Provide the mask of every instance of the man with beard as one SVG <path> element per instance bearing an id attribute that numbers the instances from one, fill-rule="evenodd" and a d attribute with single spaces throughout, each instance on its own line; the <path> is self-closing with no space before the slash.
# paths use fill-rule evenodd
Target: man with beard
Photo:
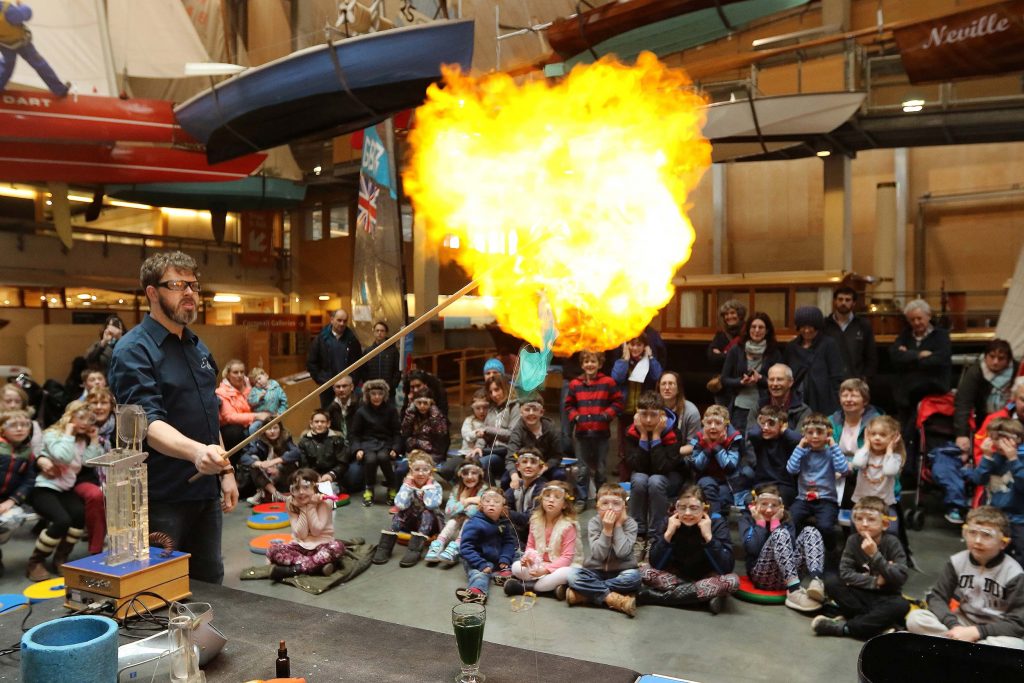
<path id="1" fill-rule="evenodd" d="M 197 261 L 180 251 L 153 254 L 141 265 L 140 280 L 150 306 L 150 313 L 118 342 L 111 361 L 109 382 L 119 404 L 138 404 L 146 413 L 150 425 L 143 449 L 148 451 L 149 519 L 150 531 L 170 534 L 177 550 L 191 553 L 190 576 L 198 580 L 221 584 L 224 572 L 221 551 L 222 512 L 231 512 L 238 502 L 238 488 L 233 474 L 222 472 L 228 466 L 219 433 L 217 387 L 218 370 L 209 350 L 187 326 L 196 320 L 200 287 Z M 190 485 L 189 478 L 197 472 L 206 475 Z"/>
<path id="2" fill-rule="evenodd" d="M 833 294 L 833 313 L 825 319 L 823 334 L 834 338 L 839 346 L 843 364 L 842 379 L 857 378 L 870 382 L 876 373 L 878 362 L 876 344 L 871 324 L 866 318 L 854 316 L 853 309 L 856 301 L 857 293 L 852 287 L 843 286 L 836 289 Z"/>

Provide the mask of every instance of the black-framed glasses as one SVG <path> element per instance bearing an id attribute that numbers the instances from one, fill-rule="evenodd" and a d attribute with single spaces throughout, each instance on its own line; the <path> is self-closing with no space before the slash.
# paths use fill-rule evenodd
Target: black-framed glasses
<path id="1" fill-rule="evenodd" d="M 195 280 L 190 281 L 186 280 L 169 280 L 167 281 L 162 281 L 157 283 L 158 286 L 172 291 L 185 291 L 185 289 L 189 289 L 193 292 L 201 292 L 201 286 L 199 282 Z"/>

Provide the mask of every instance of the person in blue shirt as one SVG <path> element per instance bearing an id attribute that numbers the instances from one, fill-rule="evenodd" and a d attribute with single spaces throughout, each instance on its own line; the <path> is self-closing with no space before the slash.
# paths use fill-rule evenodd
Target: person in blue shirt
<path id="1" fill-rule="evenodd" d="M 144 410 L 150 426 L 142 449 L 148 452 L 149 530 L 167 533 L 174 541 L 176 550 L 191 553 L 190 576 L 198 580 L 221 584 L 224 572 L 221 551 L 222 513 L 233 511 L 239 499 L 234 474 L 230 471 L 220 437 L 217 396 L 218 369 L 209 350 L 188 327 L 196 320 L 200 287 L 197 261 L 180 251 L 155 253 L 143 262 L 139 279 L 150 305 L 150 313 L 118 342 L 111 359 L 110 384 L 118 404 L 136 404 Z M 190 484 L 189 479 L 197 472 L 205 476 Z"/>

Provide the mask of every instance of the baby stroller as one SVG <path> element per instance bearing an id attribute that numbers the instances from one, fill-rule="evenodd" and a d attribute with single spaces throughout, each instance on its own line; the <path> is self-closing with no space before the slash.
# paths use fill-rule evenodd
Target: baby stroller
<path id="1" fill-rule="evenodd" d="M 942 450 L 955 449 L 958 455 L 960 450 L 954 443 L 956 438 L 953 423 L 955 391 L 942 394 L 926 396 L 918 404 L 916 426 L 919 433 L 919 449 L 923 456 L 918 459 L 918 465 L 913 509 L 907 516 L 908 526 L 914 530 L 921 530 L 924 525 L 925 512 L 922 501 L 925 486 L 931 488 L 937 486 L 931 470 L 931 464 L 936 452 Z M 973 415 L 969 422 L 970 430 L 974 431 Z"/>

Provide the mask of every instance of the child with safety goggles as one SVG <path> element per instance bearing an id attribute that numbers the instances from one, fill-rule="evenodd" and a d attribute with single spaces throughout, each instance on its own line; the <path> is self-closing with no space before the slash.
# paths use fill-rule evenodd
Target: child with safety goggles
<path id="1" fill-rule="evenodd" d="M 485 482 L 483 468 L 472 462 L 465 462 L 456 472 L 457 483 L 453 488 L 444 509 L 444 516 L 447 521 L 438 536 L 430 544 L 424 559 L 428 567 L 442 563 L 445 568 L 453 566 L 458 562 L 458 538 L 465 521 L 478 513 L 481 493 L 488 488 Z"/>
<path id="2" fill-rule="evenodd" d="M 317 489 L 320 475 L 312 468 L 302 468 L 295 471 L 289 479 L 289 493 L 286 507 L 291 527 L 292 542 L 271 545 L 265 554 L 272 565 L 271 576 L 275 581 L 300 574 L 321 574 L 327 576 L 333 574 L 345 552 L 345 546 L 343 542 L 334 538 L 333 512 L 334 506 L 333 501 L 325 499 Z"/>
<path id="3" fill-rule="evenodd" d="M 1019 562 L 1024 561 L 1024 463 L 1023 457 L 1024 426 L 1018 420 L 1010 418 L 992 419 L 987 428 L 987 435 L 981 445 L 983 456 L 974 470 L 965 470 L 972 483 L 987 487 L 987 503 L 1005 512 L 1009 520 L 1009 532 L 1010 542 L 1007 552 Z"/>
<path id="4" fill-rule="evenodd" d="M 787 472 L 797 475 L 798 495 L 790 509 L 790 515 L 797 530 L 803 529 L 808 518 L 813 515 L 815 521 L 814 525 L 822 535 L 827 550 L 835 546 L 835 530 L 838 514 L 839 504 L 836 483 L 838 477 L 847 473 L 849 469 L 847 460 L 832 437 L 832 427 L 827 417 L 818 413 L 812 413 L 805 417 L 801 424 L 802 437 L 787 463 Z"/>
<path id="5" fill-rule="evenodd" d="M 889 507 L 884 499 L 876 496 L 864 496 L 854 505 L 852 519 L 856 530 L 847 540 L 842 556 L 838 575 L 829 575 L 826 579 L 826 591 L 829 597 L 837 603 L 840 616 L 817 616 L 812 622 L 812 629 L 816 635 L 847 636 L 866 640 L 899 624 L 907 612 L 908 604 L 901 594 L 901 590 L 908 577 L 907 557 L 896 535 L 884 533 L 889 523 Z"/>
<path id="6" fill-rule="evenodd" d="M 1009 541 L 1009 521 L 1003 512 L 992 506 L 983 506 L 969 511 L 962 532 L 968 548 L 951 557 L 926 597 L 928 610 L 916 610 L 907 616 L 907 629 L 913 633 L 939 636 L 970 642 L 1024 649 L 1024 570 L 1017 561 L 1005 554 Z M 953 599 L 959 604 L 954 609 L 950 606 Z"/>
<path id="7" fill-rule="evenodd" d="M 529 535 L 525 551 L 520 559 L 513 563 L 511 570 L 513 578 L 508 579 L 504 586 L 506 595 L 523 595 L 527 590 L 540 593 L 553 591 L 566 584 L 573 568 L 582 566 L 583 547 L 575 512 L 573 489 L 566 482 L 554 481 L 545 485 L 540 494 L 540 504 L 530 518 Z"/>
<path id="8" fill-rule="evenodd" d="M 728 524 L 725 519 L 710 510 L 700 486 L 689 486 L 684 488 L 674 506 L 673 512 L 659 527 L 650 554 L 650 564 L 640 567 L 645 587 L 637 598 L 641 603 L 678 607 L 706 604 L 712 614 L 718 614 L 723 607 L 725 598 L 739 588 L 739 578 L 734 572 L 734 559 Z"/>
<path id="9" fill-rule="evenodd" d="M 724 406 L 712 405 L 705 411 L 702 421 L 702 427 L 688 445 L 679 450 L 692 468 L 712 512 L 721 515 L 727 515 L 734 502 L 734 494 L 747 490 L 747 482 L 741 482 L 737 480 L 743 436 L 729 424 L 729 412 Z"/>
<path id="10" fill-rule="evenodd" d="M 508 508 L 507 514 L 511 521 L 520 545 L 525 545 L 528 538 L 530 518 L 537 504 L 540 493 L 549 482 L 545 476 L 546 466 L 540 451 L 534 448 L 523 448 L 514 455 L 517 476 L 511 479 L 509 487 L 505 492 L 505 497 Z"/>
<path id="11" fill-rule="evenodd" d="M 801 434 L 793 429 L 789 428 L 787 412 L 776 406 L 769 404 L 759 408 L 756 425 L 751 426 L 745 441 L 745 459 L 754 462 L 753 488 L 758 488 L 769 483 L 778 489 L 784 505 L 790 506 L 797 496 L 797 486 L 796 477 L 786 470 L 787 462 L 801 439 Z"/>
<path id="12" fill-rule="evenodd" d="M 794 610 L 808 612 L 820 609 L 824 596 L 823 576 L 825 551 L 823 540 L 817 529 L 811 526 L 806 527 L 797 534 L 793 526 L 778 487 L 773 484 L 765 484 L 754 488 L 752 504 L 745 511 L 739 522 L 739 530 L 745 552 L 747 573 L 754 586 L 763 590 L 787 590 L 786 605 Z M 801 585 L 801 574 L 811 577 L 805 590 Z"/>

